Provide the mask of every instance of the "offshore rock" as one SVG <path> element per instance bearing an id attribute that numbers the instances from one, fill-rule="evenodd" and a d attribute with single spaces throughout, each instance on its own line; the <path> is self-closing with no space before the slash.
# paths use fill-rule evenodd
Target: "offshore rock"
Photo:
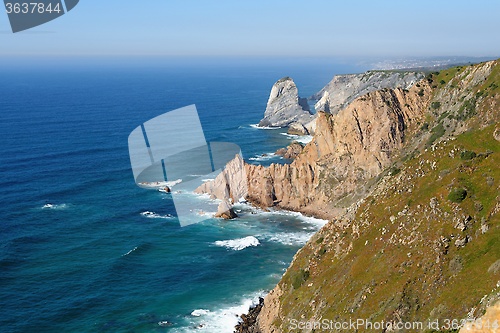
<path id="1" fill-rule="evenodd" d="M 258 124 L 262 127 L 266 126 L 277 127 L 286 127 L 295 122 L 303 124 L 309 123 L 314 117 L 311 113 L 307 103 L 307 99 L 299 97 L 297 88 L 293 80 L 289 77 L 284 77 L 276 82 L 273 86 L 271 90 L 264 117 Z"/>

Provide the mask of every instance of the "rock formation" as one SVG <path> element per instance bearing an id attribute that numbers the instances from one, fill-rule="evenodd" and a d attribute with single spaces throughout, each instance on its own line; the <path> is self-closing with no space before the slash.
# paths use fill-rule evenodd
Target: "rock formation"
<path id="1" fill-rule="evenodd" d="M 276 155 L 282 156 L 287 159 L 294 159 L 302 152 L 304 147 L 301 143 L 294 141 L 286 148 L 282 148 L 276 151 Z"/>
<path id="2" fill-rule="evenodd" d="M 217 213 L 215 215 L 216 218 L 222 218 L 227 220 L 232 219 L 238 217 L 236 213 L 235 213 L 229 200 L 224 200 L 219 204 Z"/>
<path id="3" fill-rule="evenodd" d="M 323 112 L 318 113 L 316 135 L 291 165 L 245 166 L 249 183 L 248 198 L 263 206 L 274 206 L 317 214 L 324 213 L 332 219 L 299 251 L 279 283 L 266 297 L 254 326 L 247 328 L 247 332 L 276 333 L 289 332 L 291 319 L 308 322 L 326 319 L 341 323 L 353 318 L 367 319 L 373 322 L 430 322 L 434 320 L 476 318 L 480 317 L 486 308 L 500 299 L 500 274 L 497 242 L 500 223 L 499 168 L 498 120 L 500 116 L 500 61 L 453 69 L 421 80 L 408 90 L 402 88 L 374 91 L 359 97 L 334 115 Z M 458 185 L 467 187 L 475 193 L 460 203 L 450 201 L 449 192 Z M 498 319 L 498 303 L 487 311 L 483 319 Z M 481 153 L 471 160 L 464 160 L 461 155 L 465 148 Z M 351 205 L 341 212 L 332 210 L 342 204 Z M 363 327 L 356 331 L 365 332 L 371 331 Z M 457 240 L 468 240 L 457 246 Z"/>
<path id="4" fill-rule="evenodd" d="M 309 134 L 309 130 L 302 124 L 298 122 L 293 122 L 295 123 L 290 124 L 287 131 L 288 134 L 297 135 L 307 135 Z"/>
<path id="5" fill-rule="evenodd" d="M 412 72 L 386 71 L 369 71 L 362 74 L 336 75 L 323 89 L 311 98 L 317 101 L 314 108 L 318 111 L 326 111 L 324 112 L 335 114 L 345 107 L 351 102 L 360 96 L 364 95 L 372 91 L 388 88 L 393 89 L 397 88 L 408 89 L 424 77 L 424 73 Z"/>
<path id="6" fill-rule="evenodd" d="M 299 97 L 297 88 L 293 80 L 288 76 L 277 81 L 272 88 L 264 115 L 264 118 L 259 122 L 259 126 L 286 127 L 295 122 L 305 124 L 311 121 L 314 117 L 311 113 L 307 103 L 307 99 Z"/>

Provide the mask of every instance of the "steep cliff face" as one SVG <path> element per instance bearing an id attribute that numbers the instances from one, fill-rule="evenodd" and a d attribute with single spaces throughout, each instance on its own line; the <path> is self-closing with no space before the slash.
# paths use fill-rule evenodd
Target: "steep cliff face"
<path id="1" fill-rule="evenodd" d="M 439 325 L 412 329 L 391 329 L 396 332 L 450 331 L 458 327 L 445 326 L 452 321 L 480 317 L 486 308 L 500 299 L 500 171 L 500 144 L 496 139 L 500 118 L 500 65 L 498 61 L 443 71 L 429 76 L 406 92 L 401 89 L 372 92 L 359 98 L 335 116 L 321 114 L 318 118 L 318 130 L 314 139 L 292 165 L 267 168 L 253 167 L 247 169 L 262 181 L 258 188 L 249 188 L 249 193 L 265 199 L 265 189 L 273 193 L 264 203 L 306 207 L 313 192 L 313 203 L 351 195 L 372 176 L 378 175 L 366 193 L 358 193 L 361 200 L 349 200 L 352 204 L 345 213 L 337 215 L 300 250 L 280 282 L 266 298 L 253 332 L 273 333 L 290 332 L 320 332 L 311 325 L 324 320 L 341 324 L 353 319 L 381 323 L 420 322 L 424 325 Z M 370 332 L 366 326 L 346 329 L 330 326 L 328 332 Z M 305 178 L 303 182 L 293 181 L 295 174 Z M 281 187 L 287 188 L 294 196 L 282 193 Z M 486 316 L 498 316 L 496 307 Z M 301 184 L 305 189 L 295 188 L 293 184 Z M 302 329 L 296 329 L 299 322 L 303 324 Z M 386 172 L 379 172 L 390 165 Z"/>
<path id="2" fill-rule="evenodd" d="M 290 165 L 273 164 L 269 167 L 248 165 L 246 170 L 249 182 L 248 198 L 253 202 L 264 207 L 276 207 L 294 210 L 325 217 L 334 216 L 359 194 L 355 190 L 362 192 L 360 185 L 377 175 L 389 165 L 394 157 L 398 155 L 408 134 L 413 132 L 424 115 L 430 96 L 431 87 L 423 81 L 418 88 L 375 91 L 359 98 L 353 102 L 345 109 L 335 115 L 319 112 L 316 121 L 316 133 L 313 139 Z M 419 95 L 420 89 L 424 89 L 424 94 Z M 339 200 L 344 199 L 344 203 Z"/>
<path id="3" fill-rule="evenodd" d="M 357 98 L 370 92 L 387 88 L 394 89 L 398 88 L 407 89 L 411 88 L 415 83 L 419 81 L 425 76 L 423 73 L 415 72 L 381 71 L 369 71 L 362 74 L 336 75 L 323 89 L 311 98 L 317 101 L 314 108 L 318 111 L 324 111 L 330 113 L 335 114 Z"/>
<path id="4" fill-rule="evenodd" d="M 306 99 L 299 97 L 297 88 L 293 80 L 288 76 L 277 81 L 272 88 L 264 115 L 264 118 L 259 122 L 259 126 L 287 127 L 291 124 L 296 122 L 304 125 L 310 122 L 314 117 L 311 113 Z"/>

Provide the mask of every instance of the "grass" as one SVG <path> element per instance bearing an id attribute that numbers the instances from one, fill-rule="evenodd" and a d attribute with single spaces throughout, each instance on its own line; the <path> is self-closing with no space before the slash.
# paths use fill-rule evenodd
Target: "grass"
<path id="1" fill-rule="evenodd" d="M 280 283 L 282 289 L 280 318 L 274 322 L 285 330 L 288 319 L 306 319 L 315 318 L 330 319 L 337 322 L 354 318 L 362 318 L 374 321 L 398 319 L 405 321 L 425 321 L 429 319 L 464 318 L 469 310 L 478 305 L 481 298 L 495 290 L 500 273 L 487 272 L 490 266 L 500 258 L 500 213 L 494 214 L 500 183 L 500 143 L 492 137 L 496 124 L 473 128 L 450 141 L 435 142 L 446 134 L 445 126 L 432 115 L 426 118 L 421 130 L 433 129 L 425 146 L 434 145 L 433 149 L 416 151 L 412 148 L 411 158 L 403 158 L 391 168 L 384 179 L 384 191 L 374 193 L 362 203 L 349 224 L 331 222 L 315 236 L 296 256 Z M 498 89 L 500 74 L 496 65 L 492 73 L 498 79 L 481 83 L 489 93 L 482 94 L 476 101 L 464 100 L 464 111 L 474 104 L 474 113 L 462 120 L 472 124 L 489 111 L 488 104 L 496 96 L 493 92 Z M 434 73 L 432 79 L 444 87 L 459 83 L 455 75 L 474 69 L 469 66 Z M 455 227 L 457 221 L 463 221 L 468 215 L 471 219 L 464 230 Z M 469 237 L 470 241 L 463 247 L 455 246 L 455 240 Z M 488 225 L 488 232 L 481 231 L 483 223 Z"/>

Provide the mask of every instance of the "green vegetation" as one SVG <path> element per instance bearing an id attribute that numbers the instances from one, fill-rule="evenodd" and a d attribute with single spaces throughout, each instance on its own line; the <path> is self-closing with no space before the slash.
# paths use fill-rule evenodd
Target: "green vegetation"
<path id="1" fill-rule="evenodd" d="M 474 159 L 477 155 L 475 152 L 471 151 L 468 151 L 466 150 L 461 152 L 460 157 L 463 160 L 470 160 Z"/>
<path id="2" fill-rule="evenodd" d="M 432 102 L 431 104 L 431 108 L 434 109 L 439 109 L 441 107 L 441 103 L 436 101 L 437 102 Z"/>
<path id="3" fill-rule="evenodd" d="M 498 192 L 500 185 L 500 143 L 492 137 L 500 118 L 500 62 L 496 63 L 488 78 L 475 86 L 462 88 L 465 75 L 474 70 L 473 66 L 452 68 L 433 75 L 432 80 L 441 84 L 432 94 L 441 101 L 432 100 L 423 125 L 414 129 L 418 145 L 409 145 L 389 170 L 374 192 L 362 202 L 351 220 L 335 220 L 322 229 L 296 256 L 280 283 L 283 293 L 280 298 L 282 316 L 273 324 L 285 326 L 289 319 L 323 318 L 341 322 L 355 317 L 378 321 L 400 320 L 405 322 L 452 318 L 466 318 L 470 309 L 476 308 L 475 316 L 481 315 L 486 302 L 479 302 L 486 295 L 499 293 L 500 269 L 491 269 L 500 257 L 500 218 Z M 459 121 L 463 131 L 454 132 L 453 126 L 448 130 L 455 138 L 438 142 L 447 132 L 445 126 Z M 450 89 L 463 89 L 457 98 L 447 101 L 442 99 Z M 427 142 L 422 132 L 431 129 L 431 134 Z M 432 103 L 441 102 L 448 112 L 436 113 L 443 106 Z M 433 149 L 423 150 L 433 145 Z"/>
<path id="4" fill-rule="evenodd" d="M 434 127 L 431 131 L 432 135 L 431 136 L 428 140 L 426 144 L 427 148 L 428 147 L 432 146 L 436 140 L 440 138 L 444 135 L 446 131 L 442 123 L 439 123 L 438 125 Z"/>
<path id="5" fill-rule="evenodd" d="M 465 189 L 461 188 L 457 189 L 454 189 L 450 192 L 447 199 L 455 203 L 461 203 L 467 196 L 467 192 Z"/>
<path id="6" fill-rule="evenodd" d="M 309 271 L 307 270 L 301 269 L 293 278 L 293 280 L 292 285 L 294 289 L 297 289 L 301 287 L 303 283 L 307 281 L 309 278 Z"/>
<path id="7" fill-rule="evenodd" d="M 423 95 L 424 97 L 424 90 L 422 89 L 420 89 L 418 93 L 418 96 L 422 97 Z"/>

